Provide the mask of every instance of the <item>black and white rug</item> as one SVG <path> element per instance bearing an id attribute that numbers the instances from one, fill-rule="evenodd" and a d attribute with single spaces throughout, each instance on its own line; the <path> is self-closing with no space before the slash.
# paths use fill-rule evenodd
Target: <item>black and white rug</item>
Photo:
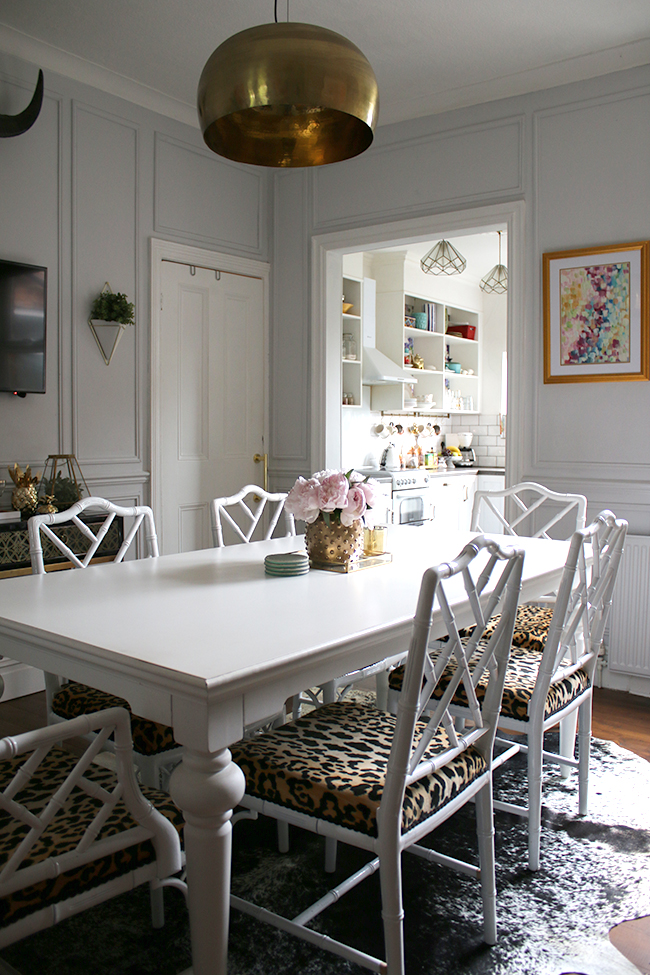
<path id="1" fill-rule="evenodd" d="M 542 869 L 533 875 L 526 868 L 526 825 L 514 816 L 496 814 L 499 943 L 491 949 L 482 944 L 480 895 L 477 882 L 410 856 L 403 857 L 407 975 L 555 975 L 578 972 L 587 975 L 638 975 L 638 970 L 609 943 L 608 932 L 615 923 L 650 914 L 650 764 L 610 742 L 593 742 L 589 816 L 577 816 L 577 776 L 564 781 L 551 769 L 545 770 Z M 2 951 L 0 957 L 24 975 L 178 975 L 191 965 L 187 915 L 182 896 L 174 890 L 166 892 L 166 926 L 160 931 L 151 930 L 148 919 L 148 890 L 144 886 Z M 334 879 L 323 872 L 323 840 L 292 829 L 290 854 L 277 854 L 275 825 L 262 819 L 235 825 L 232 886 L 241 895 L 273 909 L 294 914 L 370 857 L 366 854 L 339 845 L 338 869 Z M 361 975 L 362 969 L 243 915 L 232 912 L 228 975 Z M 371 953 L 383 954 L 378 876 L 374 876 L 319 918 L 319 929 Z M 475 859 L 474 809 L 469 806 L 437 831 L 428 842 L 444 853 Z M 495 795 L 507 801 L 521 801 L 525 785 L 525 760 L 519 756 L 497 772 Z"/>

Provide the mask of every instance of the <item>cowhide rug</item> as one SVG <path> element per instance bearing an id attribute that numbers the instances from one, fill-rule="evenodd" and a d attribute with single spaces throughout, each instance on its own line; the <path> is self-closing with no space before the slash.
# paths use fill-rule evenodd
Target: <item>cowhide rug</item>
<path id="1" fill-rule="evenodd" d="M 406 966 L 408 975 L 553 975 L 578 972 L 587 975 L 633 975 L 639 971 L 608 942 L 609 928 L 625 920 L 650 914 L 650 764 L 612 743 L 593 741 L 589 816 L 577 816 L 577 776 L 564 781 L 550 766 L 545 770 L 542 869 L 533 875 L 526 867 L 526 829 L 523 821 L 498 812 L 496 820 L 498 911 L 499 937 L 497 947 L 487 948 L 481 940 L 481 906 L 477 882 L 405 854 L 404 875 Z M 166 892 L 166 927 L 152 931 L 148 918 L 148 890 L 144 886 L 3 950 L 0 957 L 24 975 L 178 975 L 191 965 L 187 914 L 182 895 L 173 890 Z M 323 840 L 292 828 L 290 854 L 277 853 L 275 824 L 262 820 L 239 822 L 234 829 L 233 887 L 241 895 L 279 911 L 296 913 L 334 884 L 323 870 Z M 229 975 L 360 975 L 365 970 L 233 911 L 229 949 Z M 379 887 L 377 875 L 350 893 L 318 919 L 319 929 L 371 953 L 382 954 Z M 453 855 L 475 857 L 474 811 L 468 806 L 430 837 L 431 846 Z M 496 773 L 495 795 L 510 802 L 520 800 L 525 787 L 525 760 L 519 756 Z M 336 883 L 369 856 L 340 845 Z"/>

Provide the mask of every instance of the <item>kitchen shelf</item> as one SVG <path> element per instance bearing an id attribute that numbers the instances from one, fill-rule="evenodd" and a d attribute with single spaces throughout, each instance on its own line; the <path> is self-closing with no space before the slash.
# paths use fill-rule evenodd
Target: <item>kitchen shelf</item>
<path id="1" fill-rule="evenodd" d="M 379 273 L 377 280 L 376 315 L 376 347 L 393 361 L 403 365 L 418 386 L 408 384 L 373 387 L 371 394 L 371 408 L 390 413 L 412 410 L 405 406 L 405 400 L 415 396 L 432 395 L 441 414 L 479 413 L 480 328 L 479 313 L 440 301 L 432 297 L 414 294 L 405 290 L 387 290 Z M 446 334 L 446 327 L 461 324 L 473 325 L 476 337 L 472 339 Z M 432 328 L 418 328 L 405 323 L 405 318 L 427 313 L 427 325 L 432 324 Z M 472 370 L 472 375 L 459 373 L 445 369 L 447 354 L 465 370 Z M 420 369 L 408 365 L 405 358 L 407 354 L 420 355 L 426 368 Z M 472 409 L 456 409 L 453 404 L 457 399 L 468 401 L 471 396 Z M 403 271 L 399 278 L 393 273 L 387 279 L 393 287 L 403 276 Z"/>
<path id="2" fill-rule="evenodd" d="M 362 344 L 363 340 L 362 331 L 362 315 L 363 293 L 362 280 L 344 275 L 342 279 L 342 287 L 343 301 L 352 303 L 352 308 L 347 312 L 341 312 L 341 344 L 345 334 L 349 334 L 356 347 L 356 359 L 341 358 L 341 389 L 342 405 L 344 409 L 359 409 L 362 404 Z M 353 402 L 347 404 L 344 400 L 346 394 L 352 397 Z"/>

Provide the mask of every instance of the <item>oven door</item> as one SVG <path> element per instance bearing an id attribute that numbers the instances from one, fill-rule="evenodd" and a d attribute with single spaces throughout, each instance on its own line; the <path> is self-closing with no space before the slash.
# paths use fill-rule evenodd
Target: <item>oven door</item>
<path id="1" fill-rule="evenodd" d="M 430 491 L 426 488 L 421 489 L 412 489 L 405 491 L 393 491 L 393 524 L 410 524 L 417 525 L 433 519 L 434 513 L 434 506 Z"/>

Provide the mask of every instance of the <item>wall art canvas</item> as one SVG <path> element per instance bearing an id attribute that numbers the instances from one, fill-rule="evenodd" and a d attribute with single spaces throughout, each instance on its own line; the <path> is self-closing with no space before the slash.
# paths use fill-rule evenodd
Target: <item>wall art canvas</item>
<path id="1" fill-rule="evenodd" d="M 588 248 L 570 251 L 543 254 L 544 348 L 544 383 L 556 383 L 650 379 L 649 308 L 648 282 L 650 243 L 644 242 Z"/>

